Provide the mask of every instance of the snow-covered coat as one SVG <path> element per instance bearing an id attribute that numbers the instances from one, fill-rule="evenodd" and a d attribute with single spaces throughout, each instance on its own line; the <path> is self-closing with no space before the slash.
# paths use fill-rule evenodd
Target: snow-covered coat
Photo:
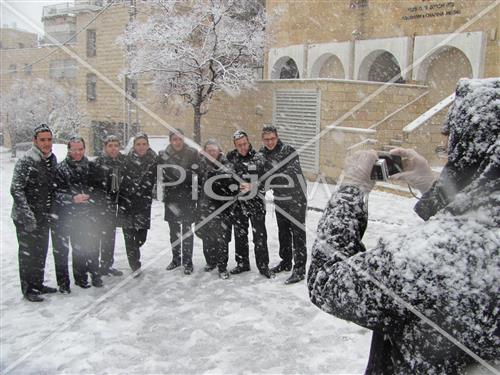
<path id="1" fill-rule="evenodd" d="M 251 147 L 247 155 L 243 156 L 236 150 L 230 151 L 227 155 L 227 159 L 233 172 L 237 176 L 243 181 L 247 182 L 258 181 L 270 168 L 270 164 L 266 162 L 263 155 L 257 152 Z M 239 200 L 234 204 L 240 204 L 244 212 L 249 216 L 265 214 L 265 203 L 263 198 L 265 194 L 265 181 L 259 181 L 258 190 L 257 194 L 253 197 L 249 199 L 243 199 Z M 240 196 L 245 197 L 251 194 L 256 194 L 253 192 L 249 192 Z"/>
<path id="2" fill-rule="evenodd" d="M 57 165 L 54 182 L 55 196 L 55 201 L 53 207 L 53 211 L 56 215 L 58 223 L 64 223 L 73 217 L 87 217 L 95 220 L 95 203 L 93 191 L 90 185 L 89 172 L 89 161 L 85 156 L 78 162 L 71 159 L 68 155 L 62 162 Z M 79 204 L 73 202 L 73 197 L 78 194 L 87 194 L 91 196 L 88 202 Z"/>
<path id="3" fill-rule="evenodd" d="M 398 374 L 459 374 L 466 364 L 475 361 L 454 344 L 458 342 L 486 361 L 498 360 L 500 356 L 499 296 L 500 292 L 500 136 L 500 79 L 461 80 L 457 89 L 457 96 L 445 122 L 445 129 L 449 131 L 449 160 L 438 180 L 416 205 L 416 212 L 429 221 L 407 233 L 401 233 L 396 241 L 386 242 L 382 238 L 374 249 L 365 251 L 361 240 L 367 224 L 367 209 L 363 193 L 355 186 L 342 186 L 331 198 L 319 224 L 317 237 L 312 250 L 312 260 L 308 275 L 308 285 L 311 301 L 326 312 L 361 325 L 383 335 L 391 343 L 390 362 L 393 368 L 386 371 Z M 423 314 L 435 326 L 431 327 L 419 314 Z M 439 329 L 443 330 L 454 338 L 446 338 Z"/>
<path id="4" fill-rule="evenodd" d="M 126 157 L 122 154 L 118 154 L 117 158 L 113 159 L 107 155 L 98 156 L 96 160 L 90 162 L 90 174 L 91 184 L 95 191 L 95 199 L 97 207 L 101 214 L 107 216 L 111 215 L 116 216 L 118 192 L 118 189 L 121 182 L 123 165 Z"/>
<path id="5" fill-rule="evenodd" d="M 153 189 L 156 182 L 157 168 L 157 155 L 153 150 L 149 149 L 143 157 L 139 157 L 133 150 L 128 154 L 123 165 L 122 174 L 122 179 L 119 190 L 118 199 L 118 209 L 117 226 L 125 228 L 133 228 L 137 230 L 150 228 L 151 212 L 151 208 L 153 196 Z"/>
<path id="6" fill-rule="evenodd" d="M 46 222 L 50 213 L 50 207 L 47 207 L 47 201 L 53 202 L 53 182 L 57 160 L 54 154 L 49 155 L 51 168 L 48 169 L 42 153 L 37 147 L 33 146 L 24 156 L 17 161 L 14 171 L 10 191 L 13 198 L 13 205 L 11 213 L 11 217 L 14 221 L 25 225 Z"/>
<path id="7" fill-rule="evenodd" d="M 277 167 L 272 174 L 272 185 L 281 185 L 285 186 L 293 184 L 293 187 L 281 188 L 283 187 L 273 187 L 274 203 L 300 221 L 304 221 L 307 208 L 307 201 L 305 193 L 305 188 L 306 184 L 301 167 L 299 157 L 295 149 L 290 145 L 279 140 L 272 151 L 263 146 L 260 150 L 260 152 L 273 168 Z M 290 157 L 290 160 L 278 167 L 282 161 Z M 287 175 L 291 181 L 284 177 L 275 176 L 279 174 Z M 283 198 L 291 198 L 284 201 Z"/>
<path id="8" fill-rule="evenodd" d="M 170 186 L 164 186 L 164 192 L 163 199 L 165 206 L 165 212 L 164 217 L 165 221 L 177 221 L 184 220 L 195 221 L 195 213 L 196 201 L 193 196 L 193 174 L 195 174 L 195 170 L 198 166 L 198 152 L 194 149 L 186 145 L 179 151 L 174 150 L 172 146 L 168 144 L 167 148 L 159 153 L 159 165 L 171 165 L 176 167 L 166 167 L 162 169 L 163 173 L 163 183 L 174 183 Z M 182 168 L 185 172 L 185 179 L 181 181 L 182 177 L 181 172 L 176 168 Z"/>
<path id="9" fill-rule="evenodd" d="M 225 204 L 229 205 L 224 210 L 196 230 L 196 234 L 202 238 L 208 237 L 221 238 L 226 242 L 230 242 L 231 238 L 231 209 L 229 201 L 236 201 L 236 196 L 239 190 L 237 187 L 239 184 L 231 175 L 226 157 L 221 153 L 218 162 L 222 165 L 217 165 L 209 160 L 205 157 L 200 157 L 200 167 L 198 173 L 198 192 L 197 215 L 197 223 L 200 223 L 215 211 Z M 215 195 L 209 196 L 205 188 L 210 190 Z M 213 178 L 217 178 L 209 186 L 207 182 Z M 220 199 L 215 198 L 220 197 Z"/>

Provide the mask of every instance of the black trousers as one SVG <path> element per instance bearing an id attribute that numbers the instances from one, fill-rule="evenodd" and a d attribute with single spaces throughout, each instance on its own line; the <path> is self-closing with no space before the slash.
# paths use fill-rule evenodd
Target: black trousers
<path id="1" fill-rule="evenodd" d="M 220 271 L 224 271 L 227 269 L 228 257 L 228 247 L 231 237 L 231 225 L 229 221 L 225 219 L 221 220 L 218 218 L 214 218 L 210 223 L 209 232 L 203 239 L 203 251 L 207 264 L 210 265 L 217 266 Z"/>
<path id="2" fill-rule="evenodd" d="M 28 232 L 23 224 L 15 221 L 16 230 L 19 247 L 18 254 L 21 288 L 23 295 L 39 292 L 43 286 L 45 263 L 48 250 L 49 230 L 49 223 L 38 223 L 36 228 L 33 232 Z"/>
<path id="3" fill-rule="evenodd" d="M 128 261 L 132 271 L 136 271 L 137 269 L 141 268 L 140 255 L 141 257 L 140 248 L 146 241 L 147 237 L 148 229 L 122 228 L 123 233 Z"/>
<path id="4" fill-rule="evenodd" d="M 296 269 L 305 272 L 305 268 L 307 259 L 306 234 L 304 229 L 305 225 L 305 215 L 301 217 L 293 217 L 304 227 L 300 227 L 276 210 L 275 212 L 277 221 L 279 242 L 279 255 L 283 263 L 291 265 L 293 260 L 295 270 Z"/>
<path id="5" fill-rule="evenodd" d="M 265 223 L 265 211 L 247 215 L 239 204 L 234 206 L 233 215 L 233 221 L 235 241 L 235 259 L 238 265 L 249 266 L 249 244 L 248 240 L 249 226 L 250 222 L 252 226 L 252 230 L 255 256 L 257 266 L 260 272 L 268 267 L 269 257 L 267 243 L 267 233 Z"/>
<path id="6" fill-rule="evenodd" d="M 99 250 L 100 256 L 100 267 L 103 269 L 108 269 L 112 267 L 114 263 L 115 238 L 116 236 L 116 211 L 114 212 L 102 212 L 98 220 L 99 227 L 97 229 L 98 238 L 97 239 L 97 245 Z"/>
<path id="7" fill-rule="evenodd" d="M 73 275 L 75 283 L 87 283 L 89 272 L 92 279 L 99 278 L 99 254 L 96 241 L 95 229 L 95 225 L 91 225 L 91 219 L 83 214 L 80 216 L 71 218 L 56 224 L 52 232 L 52 236 L 54 252 L 54 259 L 56 267 L 56 275 L 59 286 L 69 286 L 68 259 L 70 245 L 72 252 L 72 257 Z"/>
<path id="8" fill-rule="evenodd" d="M 181 220 L 179 221 L 168 221 L 170 233 L 170 241 L 172 249 L 173 262 L 192 267 L 193 241 L 193 237 L 192 222 L 189 220 Z"/>

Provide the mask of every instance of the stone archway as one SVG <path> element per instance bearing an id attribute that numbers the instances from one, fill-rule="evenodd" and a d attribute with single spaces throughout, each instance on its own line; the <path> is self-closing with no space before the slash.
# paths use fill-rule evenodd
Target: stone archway
<path id="1" fill-rule="evenodd" d="M 313 66 L 311 74 L 313 78 L 328 78 L 345 79 L 345 71 L 342 63 L 339 58 L 335 55 L 331 54 L 324 54 L 316 60 Z"/>
<path id="2" fill-rule="evenodd" d="M 405 83 L 401 76 L 401 70 L 398 61 L 392 53 L 384 50 L 377 50 L 367 55 L 361 64 L 359 71 L 358 79 L 367 81 L 386 82 L 392 80 L 396 83 Z"/>
<path id="3" fill-rule="evenodd" d="M 274 65 L 271 74 L 271 79 L 296 79 L 300 78 L 299 71 L 297 65 L 293 59 L 288 56 L 282 56 Z"/>
<path id="4" fill-rule="evenodd" d="M 453 93 L 460 78 L 469 78 L 473 77 L 473 71 L 469 60 L 465 54 L 457 48 L 448 46 L 437 51 L 426 60 L 425 65 L 425 82 L 429 87 L 429 99 L 431 103 L 436 103 Z"/>

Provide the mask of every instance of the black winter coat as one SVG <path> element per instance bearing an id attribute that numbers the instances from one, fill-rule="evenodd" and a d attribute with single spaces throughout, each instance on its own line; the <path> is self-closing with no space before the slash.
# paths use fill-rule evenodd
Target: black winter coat
<path id="1" fill-rule="evenodd" d="M 51 207 L 47 205 L 49 201 L 52 204 L 54 200 L 53 187 L 53 182 L 57 161 L 54 154 L 49 155 L 50 164 L 50 168 L 48 168 L 42 153 L 39 149 L 34 146 L 22 157 L 18 160 L 15 166 L 10 191 L 13 198 L 13 205 L 11 213 L 11 217 L 16 222 L 24 224 L 34 224 L 46 222 L 49 218 Z"/>
<path id="2" fill-rule="evenodd" d="M 260 152 L 272 167 L 270 175 L 267 179 L 269 185 L 274 185 L 293 186 L 284 188 L 280 187 L 276 187 L 272 188 L 274 197 L 274 204 L 278 206 L 295 217 L 305 217 L 305 213 L 307 209 L 307 200 L 306 196 L 307 188 L 306 181 L 303 174 L 300 163 L 299 156 L 294 148 L 290 145 L 278 140 L 276 147 L 272 150 L 269 150 L 265 147 L 261 147 Z M 282 174 L 288 176 L 290 180 L 285 177 L 276 176 Z M 290 159 L 282 164 L 283 160 Z"/>
<path id="3" fill-rule="evenodd" d="M 196 230 L 196 234 L 202 238 L 207 237 L 222 238 L 228 243 L 231 238 L 231 206 L 237 198 L 239 184 L 234 178 L 228 168 L 229 163 L 223 154 L 220 154 L 218 161 L 222 166 L 217 165 L 206 158 L 202 156 L 200 160 L 200 167 L 198 173 L 198 186 L 197 225 L 220 208 L 225 205 L 224 209 L 218 214 L 202 225 L 201 228 Z"/>
<path id="4" fill-rule="evenodd" d="M 61 223 L 65 223 L 73 218 L 78 217 L 82 218 L 85 217 L 95 219 L 95 203 L 93 190 L 90 184 L 90 168 L 88 159 L 85 157 L 80 161 L 76 162 L 68 156 L 62 162 L 57 165 L 54 183 L 55 195 L 55 199 L 53 211 L 57 218 L 57 222 Z M 73 197 L 78 194 L 86 194 L 90 195 L 89 203 L 82 203 L 78 204 L 73 202 Z"/>
<path id="5" fill-rule="evenodd" d="M 193 194 L 193 177 L 196 173 L 196 169 L 199 167 L 198 152 L 194 149 L 186 145 L 179 151 L 175 151 L 170 144 L 165 150 L 160 152 L 159 157 L 159 164 L 165 166 L 162 168 L 163 178 L 163 183 L 171 183 L 171 186 L 164 186 L 164 191 L 163 199 L 165 206 L 165 213 L 164 217 L 165 221 L 174 221 L 187 220 L 191 222 L 195 222 L 195 216 L 196 198 Z M 185 177 L 182 181 L 182 175 L 179 168 L 185 171 Z M 197 187 L 195 184 L 194 188 L 196 192 Z M 169 165 L 174 167 L 168 167 Z"/>
<path id="6" fill-rule="evenodd" d="M 117 225 L 124 228 L 143 229 L 150 229 L 151 209 L 153 194 L 153 189 L 156 183 L 157 167 L 157 155 L 153 150 L 149 149 L 144 157 L 137 156 L 133 151 L 125 158 L 122 171 L 122 179 L 119 190 L 118 199 L 118 216 Z"/>
<path id="7" fill-rule="evenodd" d="M 97 159 L 90 163 L 90 183 L 94 190 L 94 197 L 97 207 L 101 214 L 108 215 L 116 215 L 118 196 L 119 187 L 122 177 L 122 169 L 126 158 L 123 154 L 118 154 L 117 158 L 113 159 L 106 155 L 99 156 Z"/>
<path id="8" fill-rule="evenodd" d="M 472 359 L 447 338 L 424 321 L 414 311 L 419 312 L 482 359 L 488 361 L 500 359 L 500 299 L 500 186 L 500 79 L 460 81 L 455 101 L 444 124 L 450 133 L 448 163 L 437 181 L 416 205 L 416 212 L 428 221 L 390 241 L 380 240 L 376 248 L 365 252 L 361 241 L 367 222 L 367 209 L 362 192 L 355 186 L 342 186 L 331 198 L 319 224 L 317 238 L 313 246 L 311 264 L 308 275 L 308 285 L 311 301 L 326 312 L 361 325 L 387 337 L 392 351 L 386 353 L 393 368 L 382 370 L 397 374 L 459 374 Z"/>
<path id="9" fill-rule="evenodd" d="M 257 191 L 251 191 L 240 196 L 236 204 L 240 204 L 244 212 L 246 212 L 248 216 L 265 214 L 266 210 L 264 196 L 265 198 L 265 180 L 259 180 L 265 175 L 267 171 L 271 169 L 269 165 L 261 154 L 251 148 L 246 156 L 239 154 L 237 150 L 230 151 L 227 155 L 227 159 L 234 174 L 239 177 L 242 181 L 252 183 L 258 183 Z"/>

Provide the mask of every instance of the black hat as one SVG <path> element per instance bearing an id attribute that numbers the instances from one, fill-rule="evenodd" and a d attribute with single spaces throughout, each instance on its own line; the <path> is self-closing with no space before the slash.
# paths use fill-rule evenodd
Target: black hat
<path id="1" fill-rule="evenodd" d="M 246 137 L 248 138 L 248 136 L 246 132 L 242 130 L 237 130 L 233 135 L 233 141 L 237 140 L 241 138 Z"/>
<path id="2" fill-rule="evenodd" d="M 36 126 L 33 131 L 33 136 L 35 137 L 39 134 L 37 133 L 46 132 L 50 132 L 52 135 L 52 131 L 47 124 L 41 124 L 37 126 Z"/>
<path id="3" fill-rule="evenodd" d="M 134 143 L 139 139 L 144 139 L 149 143 L 148 135 L 146 133 L 142 132 L 138 132 L 134 137 L 133 139 Z"/>
<path id="4" fill-rule="evenodd" d="M 169 140 L 171 140 L 171 139 L 174 135 L 179 136 L 183 136 L 184 134 L 183 130 L 178 128 L 174 128 L 176 129 L 170 131 L 169 136 Z"/>

